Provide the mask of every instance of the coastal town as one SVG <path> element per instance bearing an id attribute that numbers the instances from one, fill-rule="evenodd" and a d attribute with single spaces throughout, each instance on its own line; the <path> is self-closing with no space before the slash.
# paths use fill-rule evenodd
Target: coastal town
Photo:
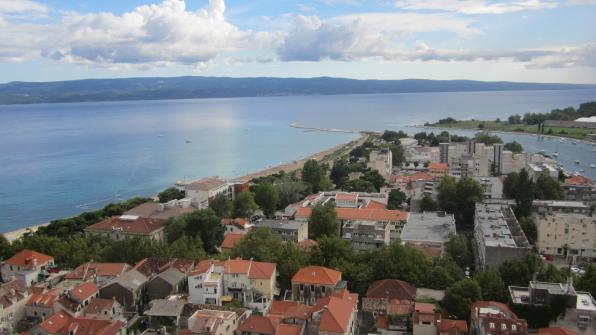
<path id="1" fill-rule="evenodd" d="M 52 221 L 49 225 L 2 243 L 0 326 L 3 332 L 36 335 L 180 334 L 247 335 L 371 334 L 455 335 L 596 334 L 596 216 L 596 186 L 590 178 L 564 171 L 553 156 L 525 152 L 519 143 L 505 143 L 497 136 L 481 131 L 473 139 L 443 132 L 408 134 L 401 132 L 366 133 L 358 140 L 287 167 L 228 181 L 217 176 L 179 182 L 153 198 L 136 198 L 73 218 Z"/>

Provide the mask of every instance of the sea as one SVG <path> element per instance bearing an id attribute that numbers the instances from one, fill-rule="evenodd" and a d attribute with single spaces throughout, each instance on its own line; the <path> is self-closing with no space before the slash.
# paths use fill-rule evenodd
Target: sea
<path id="1" fill-rule="evenodd" d="M 411 134 L 422 130 L 413 126 L 435 121 L 449 116 L 458 119 L 506 119 L 509 115 L 548 111 L 554 108 L 577 107 L 580 103 L 596 99 L 596 89 L 585 90 L 460 92 L 321 96 L 316 95 L 243 98 L 45 104 L 0 106 L 0 231 L 4 232 L 100 208 L 109 203 L 137 196 L 151 196 L 181 180 L 217 175 L 223 178 L 231 178 L 297 159 L 357 138 L 358 134 L 310 131 L 289 127 L 294 121 L 306 126 L 352 130 L 403 130 Z M 585 170 L 585 176 L 596 179 L 596 170 L 589 167 L 596 162 L 596 152 L 590 144 L 519 134 L 499 134 L 506 141 L 518 140 L 529 152 L 559 153 L 559 161 L 572 171 Z M 454 131 L 459 134 L 474 135 L 469 131 Z"/>

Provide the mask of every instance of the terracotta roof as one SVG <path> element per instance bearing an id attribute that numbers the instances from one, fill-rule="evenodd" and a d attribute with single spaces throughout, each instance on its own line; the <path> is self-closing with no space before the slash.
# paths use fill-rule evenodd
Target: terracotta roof
<path id="1" fill-rule="evenodd" d="M 191 183 L 187 185 L 186 186 L 185 188 L 189 190 L 194 190 L 207 191 L 218 188 L 228 183 L 218 177 L 207 177 Z"/>
<path id="2" fill-rule="evenodd" d="M 351 193 L 337 193 L 335 197 L 337 199 L 335 200 L 348 201 L 353 201 L 357 200 L 358 196 L 357 194 Z"/>
<path id="3" fill-rule="evenodd" d="M 225 219 L 221 219 L 221 224 L 225 226 L 229 225 L 233 225 L 244 229 L 248 228 L 252 225 L 250 223 L 247 219 L 241 218 L 237 218 L 233 219 L 227 218 L 223 218 Z"/>
<path id="4" fill-rule="evenodd" d="M 202 274 L 207 272 L 211 266 L 212 262 L 212 260 L 202 260 L 197 264 L 191 273 L 191 275 L 193 275 Z"/>
<path id="5" fill-rule="evenodd" d="M 386 205 L 380 202 L 374 200 L 370 200 L 364 208 L 369 209 L 378 209 L 383 210 L 381 209 L 386 209 Z"/>
<path id="6" fill-rule="evenodd" d="M 293 277 L 291 281 L 293 283 L 317 284 L 322 285 L 329 285 L 333 286 L 337 284 L 341 279 L 341 272 L 331 269 L 319 266 L 309 266 L 300 269 Z"/>
<path id="7" fill-rule="evenodd" d="M 414 307 L 412 303 L 412 301 L 404 299 L 405 300 L 393 299 L 387 305 L 387 314 L 399 315 L 410 314 L 414 311 Z"/>
<path id="8" fill-rule="evenodd" d="M 429 170 L 438 170 L 445 171 L 449 168 L 447 163 L 438 163 L 434 162 L 429 164 L 428 167 Z"/>
<path id="9" fill-rule="evenodd" d="M 115 299 L 110 299 L 96 298 L 91 301 L 84 309 L 84 313 L 86 314 L 90 313 L 93 314 L 97 314 L 102 312 L 105 310 L 111 310 L 114 306 L 117 303 Z"/>
<path id="10" fill-rule="evenodd" d="M 284 323 L 280 324 L 279 325 L 276 331 L 275 335 L 299 335 L 301 334 L 302 326 L 294 324 L 282 324 Z"/>
<path id="11" fill-rule="evenodd" d="M 23 249 L 5 261 L 6 264 L 15 265 L 29 267 L 33 266 L 33 261 L 36 260 L 38 266 L 43 265 L 50 261 L 54 261 L 54 257 L 50 256 L 31 250 L 27 249 Z"/>
<path id="12" fill-rule="evenodd" d="M 93 275 L 104 277 L 116 277 L 124 273 L 129 267 L 129 265 L 125 263 L 104 263 L 88 262 L 83 264 L 82 264 L 72 271 L 66 275 L 65 279 L 85 281 L 93 279 Z"/>
<path id="13" fill-rule="evenodd" d="M 249 274 L 249 278 L 254 279 L 270 279 L 275 274 L 276 268 L 276 264 L 274 263 L 258 262 L 252 261 Z"/>
<path id="14" fill-rule="evenodd" d="M 317 311 L 321 311 L 321 316 L 319 328 L 319 332 L 328 332 L 345 333 L 348 331 L 353 312 L 355 307 L 358 302 L 357 296 L 350 295 L 344 299 L 333 296 L 318 299 L 313 307 L 313 313 Z"/>
<path id="15" fill-rule="evenodd" d="M 552 327 L 548 328 L 540 328 L 537 335 L 579 335 L 579 333 L 575 331 L 562 327 Z"/>
<path id="16" fill-rule="evenodd" d="M 280 322 L 279 318 L 252 315 L 244 321 L 238 328 L 238 332 L 245 332 L 263 334 L 271 335 L 275 335 L 278 326 Z"/>
<path id="17" fill-rule="evenodd" d="M 34 293 L 29 299 L 26 305 L 29 306 L 39 306 L 47 308 L 52 308 L 54 304 L 60 293 L 60 289 L 55 289 L 45 293 Z"/>
<path id="18" fill-rule="evenodd" d="M 339 219 L 344 220 L 355 220 L 378 221 L 406 221 L 408 217 L 408 212 L 396 210 L 378 209 L 356 208 L 335 208 L 336 212 Z M 299 207 L 295 214 L 295 217 L 304 218 L 309 218 L 312 212 L 312 208 L 306 207 Z"/>
<path id="19" fill-rule="evenodd" d="M 407 282 L 395 279 L 385 279 L 376 281 L 369 285 L 366 295 L 367 298 L 382 298 L 393 299 L 408 300 L 413 301 L 416 297 L 416 288 L 414 285 Z"/>
<path id="20" fill-rule="evenodd" d="M 69 291 L 70 295 L 76 299 L 77 301 L 82 302 L 92 296 L 97 294 L 99 291 L 99 289 L 95 284 L 91 283 L 83 283 L 73 288 Z"/>
<path id="21" fill-rule="evenodd" d="M 237 273 L 248 274 L 248 273 L 250 269 L 250 261 L 246 260 L 238 259 L 229 259 L 231 260 L 226 260 L 224 263 L 224 273 Z"/>
<path id="22" fill-rule="evenodd" d="M 465 320 L 460 320 L 442 319 L 440 324 L 439 331 L 442 333 L 446 333 L 450 335 L 465 334 L 469 333 L 468 332 L 468 328 L 467 321 Z"/>
<path id="23" fill-rule="evenodd" d="M 150 278 L 163 272 L 171 268 L 175 268 L 182 273 L 185 274 L 189 273 L 194 264 L 194 261 L 178 258 L 170 258 L 152 257 L 141 260 L 132 268 L 138 271 L 146 277 Z"/>
<path id="24" fill-rule="evenodd" d="M 56 313 L 45 320 L 38 326 L 47 332 L 47 333 L 52 334 L 56 334 L 60 332 L 63 333 L 69 333 L 66 331 L 73 318 L 65 312 L 61 311 Z"/>
<path id="25" fill-rule="evenodd" d="M 121 321 L 114 321 L 114 322 L 106 320 L 90 318 L 79 317 L 74 319 L 73 319 L 71 323 L 68 328 L 68 332 L 73 332 L 74 335 L 115 335 L 120 333 L 120 330 L 124 328 L 126 324 Z"/>
<path id="26" fill-rule="evenodd" d="M 296 301 L 278 301 L 274 300 L 271 304 L 269 315 L 278 316 L 285 318 L 294 318 L 306 320 L 310 314 L 311 308 L 304 304 L 300 303 Z"/>
<path id="27" fill-rule="evenodd" d="M 192 207 L 182 207 L 179 205 L 175 205 L 170 207 L 166 207 L 161 210 L 160 211 L 159 206 L 165 204 L 161 204 L 153 202 L 147 202 L 142 204 L 123 213 L 125 215 L 133 215 L 148 218 L 167 220 L 173 218 L 177 218 L 183 215 L 191 213 L 197 210 Z"/>
<path id="28" fill-rule="evenodd" d="M 573 177 L 565 179 L 565 184 L 574 185 L 591 185 L 592 183 L 592 181 L 588 178 L 585 177 L 581 175 L 578 175 Z"/>
<path id="29" fill-rule="evenodd" d="M 114 217 L 107 218 L 97 223 L 87 227 L 85 230 L 108 232 L 115 230 L 119 230 L 125 233 L 145 234 L 149 234 L 162 229 L 167 221 L 163 220 L 139 217 L 135 219 L 126 219 L 121 216 L 112 216 Z"/>
<path id="30" fill-rule="evenodd" d="M 417 172 L 409 176 L 410 180 L 414 181 L 421 180 L 433 180 L 434 178 L 433 176 L 427 173 L 423 172 Z"/>
<path id="31" fill-rule="evenodd" d="M 0 284 L 0 305 L 5 308 L 12 306 L 16 302 L 21 301 L 27 297 L 29 291 L 26 285 L 23 281 L 17 280 L 16 279 L 8 282 Z"/>
<path id="32" fill-rule="evenodd" d="M 417 302 L 415 304 L 415 312 L 427 314 L 434 314 L 435 312 L 435 304 Z"/>
<path id="33" fill-rule="evenodd" d="M 219 248 L 225 249 L 229 249 L 229 250 L 233 249 L 240 240 L 245 236 L 244 234 L 231 233 L 227 234 L 226 234 L 222 243 Z"/>

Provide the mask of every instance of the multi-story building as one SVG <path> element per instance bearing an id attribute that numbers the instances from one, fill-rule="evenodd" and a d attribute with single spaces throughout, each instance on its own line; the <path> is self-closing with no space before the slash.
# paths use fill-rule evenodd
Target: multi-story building
<path id="1" fill-rule="evenodd" d="M 54 267 L 54 258 L 50 256 L 28 249 L 23 249 L 2 263 L 1 268 L 2 281 L 7 282 L 16 279 L 22 281 L 28 286 L 43 280 L 48 275 L 47 270 Z"/>
<path id="2" fill-rule="evenodd" d="M 471 304 L 470 327 L 470 335 L 528 335 L 528 328 L 526 320 L 517 317 L 506 304 L 490 301 L 479 301 Z"/>
<path id="3" fill-rule="evenodd" d="M 582 201 L 591 206 L 596 204 L 596 186 L 592 184 L 592 181 L 582 176 L 576 176 L 571 178 L 567 178 L 563 184 L 561 185 L 565 193 L 565 199 L 573 201 Z"/>
<path id="4" fill-rule="evenodd" d="M 14 279 L 7 282 L 0 284 L 0 333 L 7 334 L 11 334 L 15 333 L 15 326 L 22 320 L 25 315 L 26 305 L 28 301 L 30 292 L 30 288 L 26 286 L 25 281 Z"/>
<path id="5" fill-rule="evenodd" d="M 248 183 L 244 181 L 228 181 L 221 179 L 218 177 L 208 177 L 188 183 L 180 182 L 177 185 L 184 188 L 185 192 L 185 197 L 191 200 L 192 206 L 198 209 L 204 209 L 208 207 L 210 201 L 218 195 L 222 195 L 231 201 L 235 196 L 237 194 L 248 190 Z"/>
<path id="6" fill-rule="evenodd" d="M 259 222 L 256 222 L 254 226 L 257 228 L 260 227 L 265 227 L 271 229 L 272 233 L 276 237 L 284 243 L 291 242 L 296 243 L 304 241 L 308 239 L 308 223 L 303 221 L 291 220 L 276 220 L 266 219 Z"/>
<path id="7" fill-rule="evenodd" d="M 438 186 L 441 182 L 437 180 L 420 179 L 422 180 L 416 180 L 413 185 L 413 190 L 412 194 L 410 198 L 410 212 L 419 212 L 421 208 L 421 203 L 423 198 L 428 197 L 436 201 L 438 194 Z"/>
<path id="8" fill-rule="evenodd" d="M 423 162 L 438 163 L 440 160 L 440 149 L 437 147 L 417 146 L 419 145 L 410 147 L 405 149 L 405 155 L 406 161 L 411 162 L 416 162 L 425 163 Z"/>
<path id="9" fill-rule="evenodd" d="M 423 251 L 427 251 L 428 255 L 439 257 L 443 255 L 443 247 L 450 237 L 456 234 L 456 228 L 454 215 L 443 212 L 425 212 L 421 213 L 410 213 L 408 220 L 401 233 L 401 242 L 419 248 Z"/>
<path id="10" fill-rule="evenodd" d="M 570 262 L 574 262 L 579 258 L 585 258 L 596 257 L 596 217 L 590 215 L 577 213 L 566 213 L 555 212 L 548 214 L 539 214 L 535 215 L 535 220 L 537 228 L 537 246 L 539 251 L 545 254 L 565 256 Z"/>
<path id="11" fill-rule="evenodd" d="M 366 295 L 362 300 L 362 310 L 366 312 L 370 312 L 376 315 L 386 315 L 392 303 L 396 300 L 400 301 L 402 304 L 404 301 L 411 304 L 415 301 L 417 288 L 413 284 L 395 279 L 386 279 L 373 282 L 369 286 Z"/>
<path id="12" fill-rule="evenodd" d="M 474 252 L 477 269 L 484 270 L 489 267 L 497 268 L 506 261 L 520 259 L 526 256 L 530 250 L 530 245 L 512 210 L 508 205 L 481 203 L 477 203 L 475 208 L 474 231 L 474 241 L 475 245 Z"/>
<path id="13" fill-rule="evenodd" d="M 475 155 L 463 155 L 458 158 L 450 159 L 449 164 L 449 175 L 450 175 L 456 178 L 463 178 L 477 176 L 488 176 L 490 166 L 487 159 L 482 158 Z"/>
<path id="14" fill-rule="evenodd" d="M 122 215 L 108 218 L 85 228 L 85 234 L 92 236 L 104 236 L 116 241 L 119 241 L 138 237 L 139 238 L 148 239 L 156 241 L 164 241 L 165 237 L 165 225 L 167 221 L 158 219 L 144 218 L 132 215 Z"/>
<path id="15" fill-rule="evenodd" d="M 359 251 L 370 251 L 379 249 L 389 244 L 390 242 L 390 226 L 387 224 L 382 222 L 360 221 L 349 221 L 344 224 L 342 228 L 342 238 L 350 243 L 353 249 Z"/>
<path id="16" fill-rule="evenodd" d="M 191 206 L 191 199 L 174 199 L 165 203 L 146 202 L 123 213 L 125 215 L 139 216 L 140 217 L 164 220 L 168 220 L 172 218 L 177 218 L 183 215 L 196 211 L 196 208 Z"/>
<path id="17" fill-rule="evenodd" d="M 269 263 L 238 259 L 229 259 L 224 262 L 204 261 L 200 262 L 190 275 L 188 280 L 189 290 L 189 301 L 195 303 L 207 303 L 219 305 L 225 300 L 235 300 L 250 308 L 256 308 L 262 311 L 267 309 L 274 297 L 279 294 L 276 281 L 277 272 L 275 263 Z"/>
<path id="18" fill-rule="evenodd" d="M 104 285 L 123 274 L 131 267 L 125 263 L 108 263 L 88 262 L 80 265 L 65 276 L 65 280 L 73 282 L 84 282 L 91 281 L 100 286 Z"/>
<path id="19" fill-rule="evenodd" d="M 534 200 L 532 204 L 532 208 L 534 213 L 538 215 L 546 215 L 554 213 L 569 213 L 584 214 L 589 215 L 591 212 L 591 208 L 582 201 L 576 201 L 560 200 Z"/>
<path id="20" fill-rule="evenodd" d="M 198 310 L 193 313 L 188 320 L 188 328 L 191 334 L 214 335 L 234 335 L 236 330 L 241 322 L 240 317 L 243 315 L 239 315 L 235 312 L 231 311 L 214 310 L 205 309 L 201 310 Z"/>
<path id="21" fill-rule="evenodd" d="M 331 269 L 319 266 L 307 266 L 309 267 L 302 268 L 294 275 L 291 281 L 292 287 L 292 299 L 308 305 L 314 305 L 318 298 L 331 296 L 335 292 L 340 292 L 344 290 L 346 286 L 346 282 L 341 280 L 341 272 Z"/>
<path id="22" fill-rule="evenodd" d="M 475 180 L 480 184 L 483 192 L 483 199 L 499 199 L 503 197 L 503 184 L 500 178 L 496 177 L 480 176 L 476 176 L 471 178 Z"/>
<path id="23" fill-rule="evenodd" d="M 370 152 L 369 160 L 366 166 L 372 170 L 376 170 L 386 179 L 388 179 L 392 172 L 393 165 L 392 156 L 392 151 L 388 149 L 384 149 L 380 150 L 374 150 Z"/>
<path id="24" fill-rule="evenodd" d="M 435 180 L 439 180 L 443 178 L 443 176 L 447 175 L 449 171 L 449 167 L 447 163 L 443 163 L 433 162 L 428 165 L 428 172 Z"/>
<path id="25" fill-rule="evenodd" d="M 436 308 L 434 304 L 418 302 L 416 302 L 414 307 L 414 311 L 412 319 L 413 329 L 413 334 L 420 335 L 434 335 L 438 334 L 439 329 L 441 321 L 441 315 L 435 311 Z"/>
<path id="26" fill-rule="evenodd" d="M 532 162 L 528 162 L 526 166 L 526 170 L 527 170 L 530 177 L 535 181 L 542 175 L 550 177 L 557 180 L 559 171 L 556 167 L 550 164 L 544 163 Z"/>

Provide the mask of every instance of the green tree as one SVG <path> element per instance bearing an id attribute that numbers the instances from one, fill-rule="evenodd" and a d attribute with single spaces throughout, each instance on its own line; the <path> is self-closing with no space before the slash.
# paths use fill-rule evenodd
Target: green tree
<path id="1" fill-rule="evenodd" d="M 516 205 L 515 212 L 518 217 L 525 216 L 529 216 L 531 213 L 532 205 L 534 198 L 533 186 L 533 182 L 528 173 L 525 169 L 522 169 L 519 175 L 516 185 L 514 197 L 516 201 Z"/>
<path id="2" fill-rule="evenodd" d="M 492 301 L 507 302 L 508 297 L 506 288 L 504 283 L 498 271 L 492 268 L 490 268 L 485 271 L 478 273 L 475 278 L 477 282 L 481 289 L 482 295 L 482 300 Z"/>
<path id="3" fill-rule="evenodd" d="M 309 235 L 311 239 L 317 239 L 320 237 L 325 235 L 330 236 L 339 236 L 340 226 L 335 209 L 335 207 L 331 202 L 324 205 L 318 204 L 313 208 L 308 224 Z"/>
<path id="4" fill-rule="evenodd" d="M 320 191 L 329 189 L 331 183 L 329 179 L 326 174 L 325 168 L 312 158 L 305 163 L 302 170 L 302 177 L 303 181 L 311 186 L 313 192 L 316 193 Z"/>
<path id="5" fill-rule="evenodd" d="M 228 218 L 232 215 L 233 209 L 232 202 L 226 196 L 222 194 L 218 194 L 210 201 L 209 206 L 220 218 Z"/>
<path id="6" fill-rule="evenodd" d="M 376 170 L 366 172 L 363 176 L 360 177 L 361 181 L 362 180 L 370 182 L 374 187 L 377 192 L 379 191 L 381 187 L 385 185 L 385 180 L 383 176 Z"/>
<path id="7" fill-rule="evenodd" d="M 258 206 L 255 201 L 254 193 L 250 192 L 243 192 L 235 196 L 233 203 L 233 217 L 238 218 L 246 218 L 251 216 L 258 208 Z"/>
<path id="8" fill-rule="evenodd" d="M 457 210 L 456 217 L 465 227 L 473 227 L 475 208 L 475 204 L 482 201 L 483 197 L 483 193 L 482 188 L 478 182 L 470 178 L 461 178 L 457 184 L 456 191 Z"/>
<path id="9" fill-rule="evenodd" d="M 428 211 L 435 211 L 438 209 L 438 205 L 436 201 L 429 196 L 424 196 L 421 200 L 420 206 L 420 210 L 421 212 Z"/>
<path id="10" fill-rule="evenodd" d="M 276 262 L 279 258 L 282 252 L 282 246 L 281 242 L 272 232 L 270 228 L 266 227 L 259 227 L 254 229 L 245 235 L 236 245 L 232 251 L 232 257 L 240 257 L 244 259 L 253 259 L 257 261 L 268 262 Z"/>
<path id="11" fill-rule="evenodd" d="M 185 193 L 184 190 L 180 190 L 174 187 L 172 187 L 163 191 L 158 194 L 159 202 L 161 203 L 165 203 L 169 201 L 177 199 L 181 199 L 185 197 Z"/>
<path id="12" fill-rule="evenodd" d="M 402 205 L 406 200 L 406 194 L 402 191 L 398 189 L 392 189 L 388 195 L 388 199 L 387 208 L 392 210 L 396 209 L 400 209 Z"/>
<path id="13" fill-rule="evenodd" d="M 276 188 L 272 184 L 268 183 L 258 184 L 254 189 L 255 197 L 255 201 L 263 211 L 264 214 L 268 217 L 272 217 L 276 210 L 279 200 L 279 196 Z"/>
<path id="14" fill-rule="evenodd" d="M 475 139 L 477 143 L 483 143 L 487 145 L 490 145 L 498 143 L 503 143 L 502 139 L 499 137 L 495 135 L 491 135 L 485 132 L 481 132 L 476 134 Z"/>
<path id="15" fill-rule="evenodd" d="M 310 193 L 309 188 L 305 183 L 298 181 L 291 180 L 287 178 L 274 184 L 275 187 L 279 196 L 278 208 L 282 209 L 286 207 L 291 204 L 295 203 L 302 199 Z"/>
<path id="16" fill-rule="evenodd" d="M 309 265 L 309 255 L 302 250 L 294 243 L 288 243 L 283 245 L 279 256 L 276 260 L 277 266 L 277 270 L 279 274 L 278 281 L 282 289 L 291 289 L 291 279 L 299 269 Z"/>
<path id="17" fill-rule="evenodd" d="M 468 241 L 465 235 L 461 234 L 451 235 L 448 241 L 444 244 L 446 255 L 449 257 L 462 269 L 466 269 L 466 267 L 471 267 L 473 260 L 472 254 L 471 254 Z"/>
<path id="18" fill-rule="evenodd" d="M 468 319 L 470 314 L 470 306 L 472 303 L 481 299 L 481 291 L 479 285 L 474 281 L 467 278 L 456 283 L 447 289 L 445 293 L 445 296 L 442 302 L 443 307 L 447 310 L 450 316 L 459 319 Z"/>
<path id="19" fill-rule="evenodd" d="M 204 249 L 203 243 L 199 237 L 193 239 L 187 236 L 184 236 L 179 239 L 173 242 L 167 247 L 167 251 L 168 257 L 176 258 L 180 258 L 192 260 L 197 261 L 201 260 L 206 259 L 207 255 Z"/>
<path id="20" fill-rule="evenodd" d="M 509 173 L 503 183 L 503 193 L 505 197 L 510 199 L 514 199 L 517 192 L 519 179 L 519 174 L 514 172 L 510 173 Z"/>
<path id="21" fill-rule="evenodd" d="M 0 234 L 0 259 L 3 260 L 8 258 L 14 254 L 13 249 L 10 243 L 3 234 Z"/>
<path id="22" fill-rule="evenodd" d="M 374 185 L 369 181 L 361 179 L 355 179 L 357 180 L 352 180 L 347 182 L 344 186 L 344 190 L 351 192 L 376 192 L 376 189 Z"/>
<path id="23" fill-rule="evenodd" d="M 350 172 L 347 160 L 343 159 L 336 160 L 334 163 L 330 173 L 330 177 L 333 182 L 336 186 L 336 188 L 342 188 L 344 184 L 348 181 Z"/>
<path id="24" fill-rule="evenodd" d="M 438 193 L 437 197 L 440 208 L 448 213 L 454 214 L 457 209 L 456 193 L 457 195 L 457 183 L 454 177 L 448 176 L 444 176 L 438 186 Z"/>
<path id="25" fill-rule="evenodd" d="M 514 153 L 522 153 L 523 151 L 523 146 L 519 143 L 517 141 L 513 141 L 505 144 L 503 148 L 506 150 L 508 150 Z"/>
<path id="26" fill-rule="evenodd" d="M 524 233 L 530 244 L 535 244 L 535 243 L 537 239 L 537 227 L 532 217 L 522 217 L 519 219 L 519 223 Z"/>
<path id="27" fill-rule="evenodd" d="M 534 185 L 534 198 L 544 200 L 562 200 L 564 197 L 564 191 L 557 180 L 545 174 L 541 174 L 537 179 Z"/>
<path id="28" fill-rule="evenodd" d="M 392 165 L 398 167 L 402 165 L 406 161 L 405 156 L 405 152 L 402 146 L 398 143 L 394 144 L 393 143 L 389 145 L 389 150 L 391 150 L 392 154 Z"/>
<path id="29" fill-rule="evenodd" d="M 223 243 L 225 228 L 221 223 L 221 219 L 216 215 L 214 211 L 208 208 L 206 209 L 184 215 L 176 220 L 182 221 L 185 228 L 185 235 L 193 239 L 200 238 L 203 242 L 205 251 L 212 253 L 216 251 L 216 247 Z"/>
<path id="30" fill-rule="evenodd" d="M 596 296 L 596 265 L 590 264 L 586 269 L 586 271 L 584 275 L 576 279 L 575 284 L 576 289 L 579 290 L 590 292 L 592 296 Z"/>
<path id="31" fill-rule="evenodd" d="M 379 252 L 377 252 L 370 262 L 373 269 L 373 279 L 400 279 L 414 284 L 419 287 L 423 287 L 432 268 L 432 261 L 428 256 L 410 246 L 404 245 L 398 242 L 395 242 L 390 245 L 382 248 Z"/>
<path id="32" fill-rule="evenodd" d="M 311 251 L 310 262 L 313 264 L 329 267 L 335 267 L 342 263 L 345 260 L 352 260 L 354 256 L 354 252 L 349 242 L 336 235 L 324 235 L 317 239 L 318 245 L 319 246 Z"/>

